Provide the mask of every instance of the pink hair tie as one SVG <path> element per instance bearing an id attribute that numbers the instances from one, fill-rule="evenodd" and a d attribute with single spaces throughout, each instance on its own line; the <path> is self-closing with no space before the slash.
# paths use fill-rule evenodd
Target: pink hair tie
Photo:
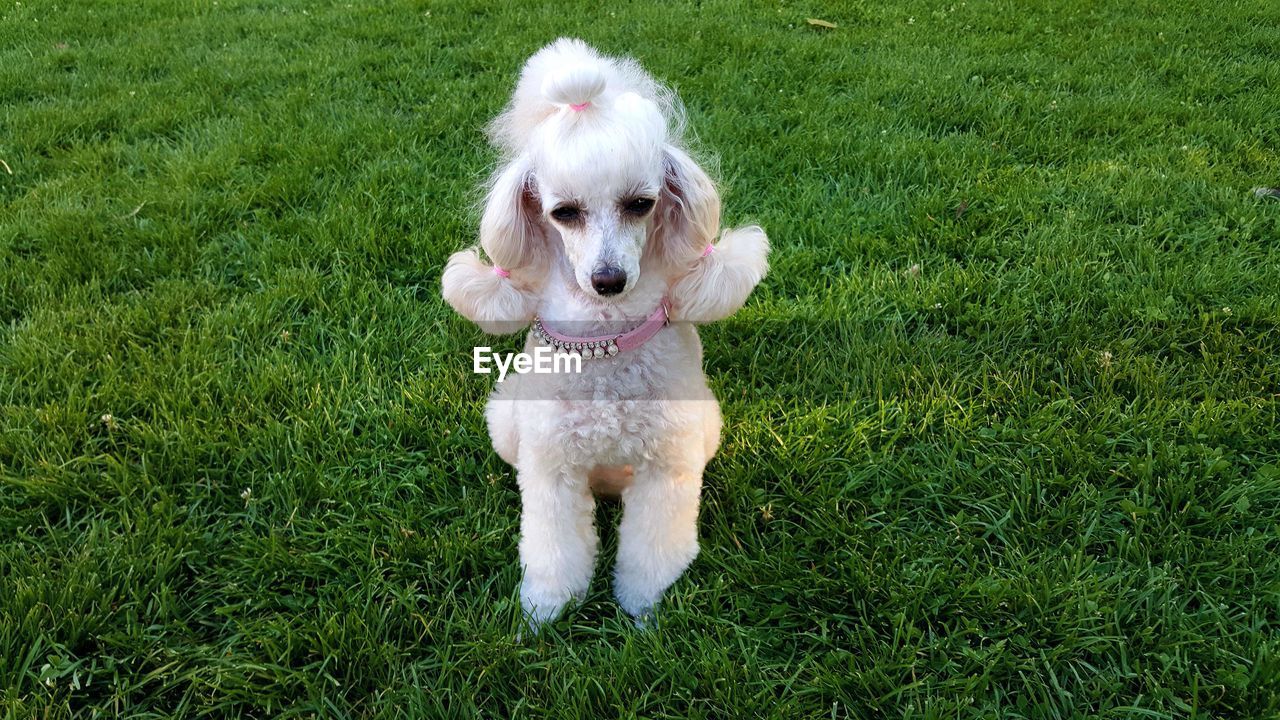
<path id="1" fill-rule="evenodd" d="M 590 101 L 579 104 L 570 104 L 569 107 L 576 112 L 580 112 L 587 108 L 590 104 Z"/>
<path id="2" fill-rule="evenodd" d="M 492 269 L 493 273 L 498 276 L 504 278 L 510 278 L 511 272 L 497 265 L 494 265 Z"/>
<path id="3" fill-rule="evenodd" d="M 709 243 L 708 244 L 702 253 L 700 257 L 704 258 L 711 254 L 716 250 L 713 244 Z"/>

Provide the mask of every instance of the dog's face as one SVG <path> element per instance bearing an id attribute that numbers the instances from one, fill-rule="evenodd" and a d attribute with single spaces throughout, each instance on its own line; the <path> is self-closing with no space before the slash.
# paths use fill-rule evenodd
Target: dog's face
<path id="1" fill-rule="evenodd" d="M 501 267 L 522 269 L 531 283 L 546 275 L 554 256 L 562 257 L 571 270 L 573 281 L 585 295 L 603 302 L 618 302 L 637 286 L 642 271 L 682 266 L 696 257 L 719 230 L 719 197 L 709 177 L 685 152 L 671 143 L 665 119 L 653 101 L 625 91 L 616 97 L 567 106 L 559 106 L 530 128 L 521 152 L 493 177 L 481 223 L 481 240 L 487 253 Z"/>
<path id="2" fill-rule="evenodd" d="M 664 128 L 646 120 L 643 114 L 628 115 L 625 111 L 615 111 L 615 122 L 594 122 L 592 117 L 565 116 L 543 136 L 534 160 L 537 203 L 543 221 L 557 233 L 577 285 L 590 296 L 608 300 L 623 298 L 636 284 L 641 274 L 641 262 L 650 236 L 664 181 Z"/>
<path id="3" fill-rule="evenodd" d="M 576 152 L 577 157 L 556 172 L 538 174 L 538 196 L 543 219 L 557 231 L 576 283 L 586 294 L 605 299 L 622 298 L 640 278 L 641 264 L 650 233 L 654 211 L 659 201 L 662 178 L 662 163 L 618 162 L 619 157 L 602 154 L 595 157 Z"/>

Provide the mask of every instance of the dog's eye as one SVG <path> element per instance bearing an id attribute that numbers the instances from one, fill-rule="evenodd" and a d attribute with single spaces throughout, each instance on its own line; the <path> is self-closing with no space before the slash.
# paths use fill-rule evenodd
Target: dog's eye
<path id="1" fill-rule="evenodd" d="M 578 207 L 566 205 L 558 207 L 552 210 L 550 214 L 555 220 L 565 223 L 570 223 L 579 220 L 581 216 L 581 211 Z"/>
<path id="2" fill-rule="evenodd" d="M 634 198 L 624 202 L 623 207 L 624 212 L 630 215 L 637 216 L 644 216 L 653 208 L 654 202 L 653 198 L 641 197 L 639 198 Z"/>

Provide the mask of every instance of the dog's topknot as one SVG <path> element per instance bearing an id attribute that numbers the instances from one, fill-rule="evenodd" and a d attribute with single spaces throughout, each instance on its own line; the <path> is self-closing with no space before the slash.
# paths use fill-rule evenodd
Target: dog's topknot
<path id="1" fill-rule="evenodd" d="M 606 77 L 597 64 L 572 65 L 556 69 L 547 75 L 542 84 L 542 94 L 549 101 L 556 104 L 567 105 L 576 110 L 584 108 L 604 93 L 607 82 Z"/>
<path id="2" fill-rule="evenodd" d="M 631 93 L 653 103 L 672 138 L 677 138 L 683 125 L 683 116 L 672 94 L 653 80 L 633 59 L 604 56 L 579 39 L 562 38 L 539 50 L 526 62 L 510 102 L 489 128 L 493 142 L 511 157 L 524 150 L 537 127 L 557 112 L 574 112 L 570 108 L 580 109 L 589 104 L 592 112 L 611 106 L 622 95 Z"/>

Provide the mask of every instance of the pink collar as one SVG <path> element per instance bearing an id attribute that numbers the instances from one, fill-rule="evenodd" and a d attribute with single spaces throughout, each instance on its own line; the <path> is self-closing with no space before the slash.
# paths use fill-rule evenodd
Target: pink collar
<path id="1" fill-rule="evenodd" d="M 556 350 L 571 353 L 579 353 L 585 358 L 596 358 L 611 357 L 621 352 L 637 349 L 653 337 L 668 324 L 669 300 L 664 296 L 658 306 L 642 324 L 622 334 L 595 336 L 570 336 L 559 333 L 546 327 L 536 315 L 533 322 L 533 332 L 541 341 L 550 345 Z"/>

